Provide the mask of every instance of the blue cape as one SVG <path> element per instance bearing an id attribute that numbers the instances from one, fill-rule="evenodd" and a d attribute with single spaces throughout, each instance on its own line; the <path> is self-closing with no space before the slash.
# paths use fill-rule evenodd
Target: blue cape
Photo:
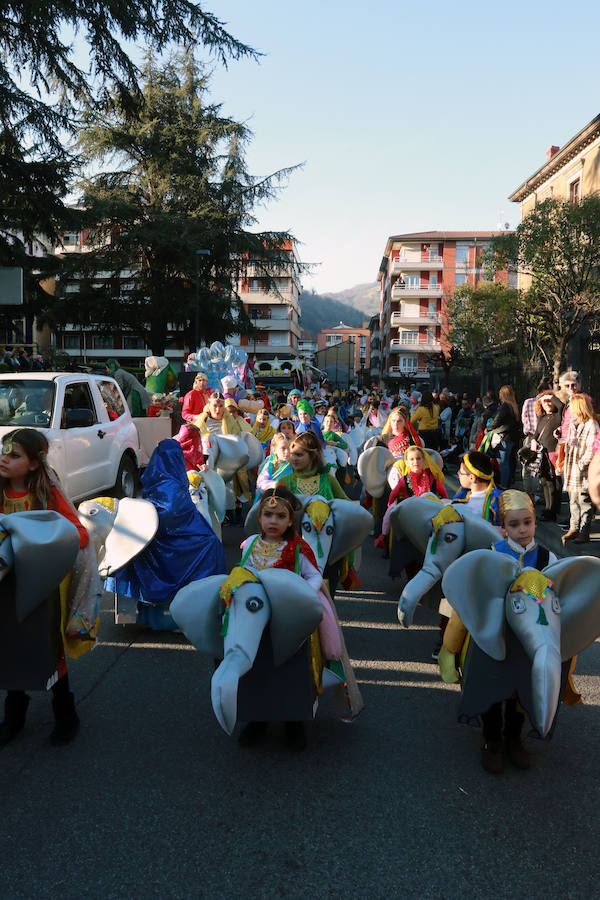
<path id="1" fill-rule="evenodd" d="M 226 570 L 223 546 L 212 529 L 194 505 L 189 493 L 189 486 L 182 449 L 179 443 L 172 439 L 165 439 L 157 446 L 141 479 L 143 498 L 153 503 L 157 510 L 159 519 L 158 531 L 150 544 L 135 558 L 107 581 L 106 588 L 147 603 L 170 603 L 179 589 L 191 582 L 216 574 L 224 574 Z"/>

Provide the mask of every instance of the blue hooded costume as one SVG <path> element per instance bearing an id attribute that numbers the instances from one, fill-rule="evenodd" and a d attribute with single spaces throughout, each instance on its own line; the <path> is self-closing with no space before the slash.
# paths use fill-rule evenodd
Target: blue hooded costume
<path id="1" fill-rule="evenodd" d="M 159 523 L 156 535 L 145 549 L 112 577 L 106 580 L 106 589 L 139 600 L 137 621 L 156 630 L 178 628 L 167 610 L 177 591 L 189 583 L 216 574 L 226 574 L 225 556 L 223 546 L 212 529 L 194 505 L 189 493 L 189 486 L 182 449 L 179 443 L 172 439 L 165 439 L 158 444 L 141 479 L 142 497 L 156 507 Z"/>

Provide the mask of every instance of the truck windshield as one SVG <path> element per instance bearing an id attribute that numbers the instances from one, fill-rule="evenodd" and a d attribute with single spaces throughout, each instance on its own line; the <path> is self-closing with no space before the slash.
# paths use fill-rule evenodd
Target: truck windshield
<path id="1" fill-rule="evenodd" d="M 25 378 L 21 379 L 0 380 L 0 426 L 8 426 L 23 427 L 28 426 L 46 427 L 50 426 L 55 394 L 55 385 L 53 381 L 48 381 Z"/>

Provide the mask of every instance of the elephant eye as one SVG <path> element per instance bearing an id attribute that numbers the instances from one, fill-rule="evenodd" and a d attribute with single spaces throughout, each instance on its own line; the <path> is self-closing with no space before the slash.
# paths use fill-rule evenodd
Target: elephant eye
<path id="1" fill-rule="evenodd" d="M 310 532 L 311 530 L 311 523 L 307 522 L 305 522 L 304 524 L 303 522 L 303 527 L 306 532 Z"/>
<path id="2" fill-rule="evenodd" d="M 525 601 L 522 597 L 518 595 L 512 598 L 512 606 L 513 612 L 518 613 L 516 614 L 524 613 L 526 609 L 526 605 Z"/>
<path id="3" fill-rule="evenodd" d="M 260 598 L 256 597 L 250 597 L 246 602 L 246 607 L 249 612 L 254 613 L 259 611 L 264 606 L 263 602 Z"/>
<path id="4" fill-rule="evenodd" d="M 98 509 L 97 508 L 93 508 L 88 511 L 88 515 L 90 516 L 94 516 L 98 513 Z"/>
<path id="5" fill-rule="evenodd" d="M 444 535 L 444 540 L 446 543 L 450 543 L 456 540 L 458 536 L 458 535 L 455 534 L 450 532 Z"/>
<path id="6" fill-rule="evenodd" d="M 334 530 L 333 526 L 332 525 L 328 525 L 325 530 L 327 535 L 329 535 L 333 534 Z"/>
<path id="7" fill-rule="evenodd" d="M 559 599 L 556 595 L 552 594 L 552 609 L 555 614 L 560 614 L 560 603 Z"/>

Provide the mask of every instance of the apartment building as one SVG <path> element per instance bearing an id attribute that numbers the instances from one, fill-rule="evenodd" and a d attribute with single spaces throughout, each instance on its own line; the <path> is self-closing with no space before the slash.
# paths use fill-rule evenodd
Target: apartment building
<path id="1" fill-rule="evenodd" d="M 256 338 L 234 335 L 228 339 L 230 343 L 244 347 L 249 356 L 257 361 L 276 356 L 280 361 L 299 357 L 299 343 L 301 331 L 299 323 L 300 312 L 299 300 L 302 289 L 300 278 L 300 261 L 295 242 L 290 240 L 280 249 L 288 261 L 277 268 L 261 259 L 250 259 L 242 269 L 238 285 L 238 293 L 246 310 L 259 333 Z M 270 277 L 275 283 L 277 292 L 267 291 L 266 286 Z"/>
<path id="2" fill-rule="evenodd" d="M 305 362 L 312 365 L 315 361 L 315 357 L 318 347 L 316 338 L 305 329 L 301 329 L 300 337 L 298 343 L 298 348 L 299 354 Z"/>
<path id="3" fill-rule="evenodd" d="M 432 231 L 397 235 L 388 238 L 378 275 L 380 286 L 380 317 L 381 373 L 386 382 L 402 377 L 408 377 L 426 383 L 430 378 L 430 371 L 441 351 L 449 351 L 447 303 L 457 285 L 468 283 L 476 287 L 483 278 L 482 255 L 489 242 L 501 232 L 454 232 Z M 498 277 L 507 281 L 507 273 L 501 273 Z"/>
<path id="4" fill-rule="evenodd" d="M 370 363 L 370 331 L 368 327 L 354 327 L 346 325 L 341 321 L 337 326 L 322 329 L 317 338 L 317 343 L 319 351 L 350 341 L 354 343 L 354 372 L 358 375 L 362 372 L 368 371 Z"/>

